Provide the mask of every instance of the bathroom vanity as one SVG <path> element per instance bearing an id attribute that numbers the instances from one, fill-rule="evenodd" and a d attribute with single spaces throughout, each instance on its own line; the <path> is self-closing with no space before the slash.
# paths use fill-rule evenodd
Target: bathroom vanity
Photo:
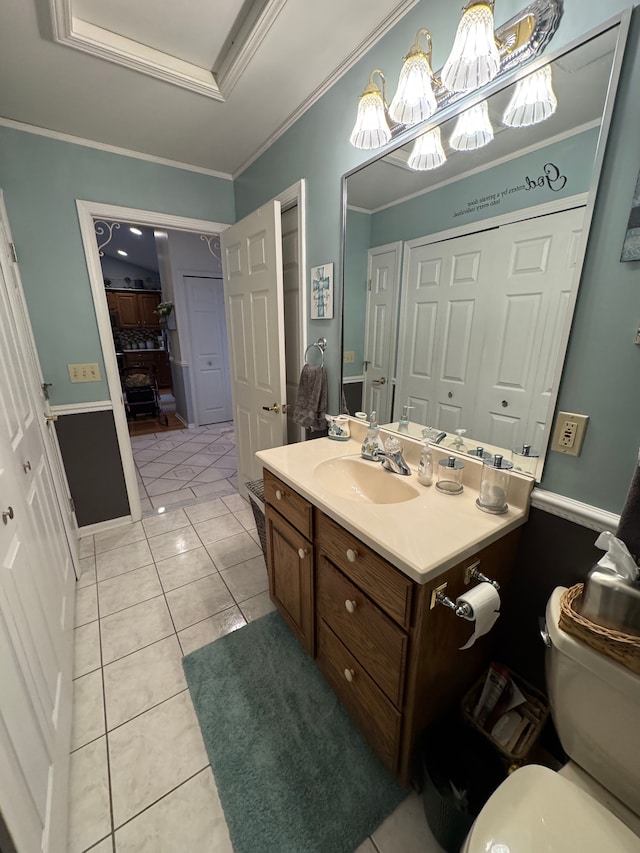
<path id="1" fill-rule="evenodd" d="M 526 521 L 531 481 L 524 477 L 515 477 L 508 514 L 496 517 L 482 512 L 475 506 L 480 465 L 469 459 L 464 495 L 450 497 L 419 485 L 414 471 L 419 445 L 406 444 L 405 457 L 414 468 L 410 478 L 383 471 L 379 463 L 360 461 L 358 439 L 343 443 L 323 439 L 257 453 L 264 466 L 269 585 L 272 600 L 382 760 L 405 785 L 412 779 L 414 746 L 427 725 L 459 700 L 490 661 L 493 642 L 492 631 L 467 650 L 459 650 L 473 633 L 473 625 L 434 600 L 436 592 L 446 586 L 446 595 L 453 599 L 478 582 L 468 577 L 473 566 L 501 584 L 503 598 L 512 571 L 520 526 Z"/>

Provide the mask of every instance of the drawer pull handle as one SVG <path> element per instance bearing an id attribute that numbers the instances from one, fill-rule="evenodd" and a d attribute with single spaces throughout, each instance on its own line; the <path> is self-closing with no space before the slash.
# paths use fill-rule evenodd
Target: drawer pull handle
<path id="1" fill-rule="evenodd" d="M 275 493 L 277 500 L 282 500 L 283 496 L 283 492 L 282 494 L 281 490 L 277 489 Z"/>
<path id="2" fill-rule="evenodd" d="M 302 560 L 306 557 L 307 553 L 307 550 L 302 548 L 298 548 L 298 553 L 300 560 Z"/>
<path id="3" fill-rule="evenodd" d="M 353 614 L 356 608 L 356 601 L 347 599 L 346 601 L 345 599 L 345 607 L 347 611 L 351 614 Z"/>
<path id="4" fill-rule="evenodd" d="M 346 554 L 348 560 L 353 563 L 355 562 L 358 556 L 358 552 L 356 550 L 352 549 L 347 549 Z"/>
<path id="5" fill-rule="evenodd" d="M 355 675 L 354 670 L 350 669 L 345 669 L 344 672 L 345 679 L 350 683 L 353 681 L 354 675 Z"/>

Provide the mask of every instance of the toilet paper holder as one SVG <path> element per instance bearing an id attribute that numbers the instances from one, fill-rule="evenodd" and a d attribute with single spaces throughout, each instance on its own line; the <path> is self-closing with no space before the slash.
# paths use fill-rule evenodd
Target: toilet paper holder
<path id="1" fill-rule="evenodd" d="M 458 604 L 446 595 L 447 582 L 432 590 L 431 597 L 430 609 L 433 609 L 437 604 L 441 604 L 454 611 L 456 615 L 462 618 L 468 618 L 471 614 L 471 609 L 468 604 L 464 603 Z M 498 592 L 500 589 L 500 584 L 496 581 L 491 579 L 479 570 L 480 560 L 467 566 L 465 570 L 464 582 L 467 586 L 472 580 L 491 584 Z"/>

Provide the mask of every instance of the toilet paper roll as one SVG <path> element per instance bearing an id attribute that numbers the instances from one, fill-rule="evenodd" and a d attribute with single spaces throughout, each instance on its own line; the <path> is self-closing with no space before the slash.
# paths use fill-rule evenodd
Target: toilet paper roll
<path id="1" fill-rule="evenodd" d="M 498 592 L 492 584 L 486 582 L 482 582 L 456 599 L 456 605 L 465 604 L 470 608 L 469 615 L 462 618 L 475 622 L 475 629 L 470 639 L 459 649 L 463 650 L 470 648 L 478 638 L 488 633 L 498 619 L 501 600 Z"/>

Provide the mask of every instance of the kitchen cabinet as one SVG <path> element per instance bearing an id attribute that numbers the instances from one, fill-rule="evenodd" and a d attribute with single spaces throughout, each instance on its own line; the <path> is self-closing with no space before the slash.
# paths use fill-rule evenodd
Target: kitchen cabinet
<path id="1" fill-rule="evenodd" d="M 515 530 L 420 585 L 269 471 L 264 472 L 267 529 L 267 558 L 271 598 L 380 758 L 404 785 L 419 777 L 414 763 L 422 732 L 443 713 L 456 710 L 464 694 L 488 666 L 492 656 L 495 631 L 481 638 L 468 650 L 460 650 L 473 631 L 473 624 L 456 616 L 450 609 L 435 603 L 435 590 L 446 583 L 446 594 L 453 600 L 469 588 L 468 569 L 474 565 L 501 584 L 503 600 L 513 565 L 519 530 Z"/>
<path id="2" fill-rule="evenodd" d="M 160 328 L 160 317 L 154 312 L 161 300 L 161 294 L 157 292 L 117 291 L 107 291 L 107 301 L 109 309 L 116 313 L 118 328 Z"/>
<path id="3" fill-rule="evenodd" d="M 159 387 L 172 387 L 172 379 L 168 356 L 165 350 L 139 351 L 124 351 L 124 367 L 147 367 L 151 365 L 155 368 L 155 373 Z"/>

